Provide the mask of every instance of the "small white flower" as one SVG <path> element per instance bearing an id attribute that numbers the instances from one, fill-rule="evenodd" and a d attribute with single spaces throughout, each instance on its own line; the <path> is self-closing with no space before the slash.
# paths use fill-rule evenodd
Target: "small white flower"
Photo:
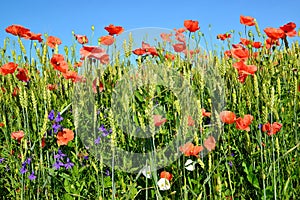
<path id="1" fill-rule="evenodd" d="M 157 183 L 157 185 L 158 185 L 160 190 L 169 190 L 170 188 L 170 184 L 169 180 L 165 178 L 161 178 Z"/>
<path id="2" fill-rule="evenodd" d="M 195 166 L 196 162 L 194 162 L 190 159 L 188 159 L 185 164 L 185 168 L 189 171 L 194 171 L 195 170 Z"/>
<path id="3" fill-rule="evenodd" d="M 151 173 L 150 166 L 146 166 L 142 168 L 141 171 L 141 172 L 145 177 L 150 179 L 151 177 Z"/>

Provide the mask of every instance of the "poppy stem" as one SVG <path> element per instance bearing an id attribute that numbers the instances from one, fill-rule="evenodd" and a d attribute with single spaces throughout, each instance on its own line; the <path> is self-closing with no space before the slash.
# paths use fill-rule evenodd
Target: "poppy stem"
<path id="1" fill-rule="evenodd" d="M 289 49 L 288 40 L 287 42 L 287 37 L 285 35 L 285 37 L 281 39 L 284 41 L 285 47 L 287 49 Z"/>

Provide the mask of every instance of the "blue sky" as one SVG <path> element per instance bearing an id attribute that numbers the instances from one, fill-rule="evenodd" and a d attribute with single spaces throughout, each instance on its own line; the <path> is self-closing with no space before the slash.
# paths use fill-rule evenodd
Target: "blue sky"
<path id="1" fill-rule="evenodd" d="M 29 28 L 32 32 L 39 33 L 47 33 L 58 37 L 62 39 L 64 45 L 70 45 L 73 39 L 72 34 L 73 29 L 78 34 L 91 35 L 91 26 L 95 25 L 95 38 L 108 34 L 103 28 L 110 24 L 123 26 L 127 30 L 145 27 L 156 27 L 173 29 L 183 27 L 183 21 L 186 19 L 198 20 L 201 30 L 208 39 L 210 37 L 215 38 L 218 33 L 224 33 L 233 29 L 237 31 L 244 31 L 244 26 L 239 23 L 239 16 L 243 15 L 255 17 L 262 31 L 267 26 L 274 27 L 278 27 L 291 21 L 297 24 L 297 31 L 300 24 L 300 16 L 299 14 L 300 0 L 240 0 L 195 0 L 183 1 L 153 0 L 145 1 L 136 0 L 104 1 L 98 0 L 82 1 L 72 0 L 74 1 L 63 0 L 57 1 L 43 0 L 45 1 L 30 0 L 22 1 L 12 0 L 10 1 L 2 1 L 0 16 L 1 20 L 0 27 L 0 46 L 3 46 L 3 39 L 8 36 L 12 37 L 4 31 L 6 27 L 12 24 L 19 24 Z M 213 25 L 209 31 L 209 24 Z"/>

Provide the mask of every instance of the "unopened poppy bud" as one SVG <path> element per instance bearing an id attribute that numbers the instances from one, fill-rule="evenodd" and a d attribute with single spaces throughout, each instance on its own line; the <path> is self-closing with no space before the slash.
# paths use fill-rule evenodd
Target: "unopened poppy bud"
<path id="1" fill-rule="evenodd" d="M 252 38 L 253 36 L 253 34 L 251 30 L 249 30 L 248 33 L 249 38 Z"/>
<path id="2" fill-rule="evenodd" d="M 92 31 L 96 30 L 95 29 L 94 25 L 91 26 Z"/>

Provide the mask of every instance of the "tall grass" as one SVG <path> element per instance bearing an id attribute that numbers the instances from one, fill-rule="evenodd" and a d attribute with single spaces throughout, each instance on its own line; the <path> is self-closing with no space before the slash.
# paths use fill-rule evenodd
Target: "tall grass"
<path id="1" fill-rule="evenodd" d="M 30 82 L 22 82 L 16 78 L 16 73 L 0 77 L 0 102 L 1 108 L 0 121 L 4 124 L 0 129 L 0 158 L 4 158 L 0 165 L 0 196 L 4 199 L 297 199 L 300 193 L 299 148 L 299 122 L 300 112 L 299 89 L 300 51 L 299 42 L 295 39 L 288 48 L 281 46 L 268 49 L 264 47 L 258 50 L 258 57 L 249 57 L 248 64 L 256 65 L 258 69 L 254 76 L 249 75 L 244 83 L 239 82 L 237 71 L 233 66 L 235 58 L 226 58 L 223 52 L 202 52 L 186 58 L 177 52 L 173 61 L 165 59 L 162 53 L 153 58 L 138 59 L 134 64 L 131 58 L 131 50 L 124 58 L 115 53 L 112 64 L 104 65 L 93 59 L 87 59 L 81 68 L 73 68 L 74 63 L 79 60 L 75 45 L 69 47 L 65 46 L 63 51 L 56 49 L 52 51 L 45 43 L 32 43 L 29 50 L 25 49 L 23 42 L 30 42 L 19 38 L 6 38 L 0 50 L 0 66 L 12 61 L 29 71 Z M 109 146 L 117 146 L 127 152 L 147 153 L 162 148 L 176 137 L 179 133 L 190 133 L 194 144 L 201 145 L 208 135 L 214 134 L 218 141 L 215 150 L 200 154 L 199 158 L 189 157 L 197 163 L 194 171 L 186 170 L 184 164 L 188 158 L 183 155 L 168 165 L 153 171 L 150 180 L 141 174 L 125 172 L 115 166 L 121 163 L 131 171 L 136 164 L 127 162 L 132 158 L 121 157 Z M 199 113 L 202 107 L 211 112 L 211 120 L 217 122 L 220 109 L 232 111 L 239 117 L 250 113 L 254 118 L 249 132 L 238 130 L 234 124 L 223 124 L 217 129 L 213 129 L 210 120 Z M 70 70 L 78 71 L 87 78 L 85 83 L 74 83 L 70 80 L 66 80 L 49 62 L 54 53 L 64 54 Z M 54 122 L 47 118 L 53 109 L 56 117 L 59 111 L 63 119 L 60 123 L 62 127 L 73 130 L 76 136 L 68 145 L 58 146 L 57 136 L 52 127 Z M 159 174 L 163 170 L 171 172 L 173 176 L 170 189 L 162 192 L 157 185 Z M 274 135 L 270 136 L 260 128 L 267 122 L 278 122 L 282 124 L 281 130 Z M 189 93 L 183 89 L 189 87 L 195 98 L 183 103 L 195 102 L 197 104 L 187 106 L 193 114 L 181 109 L 183 105 L 179 98 L 190 98 Z M 168 120 L 160 129 L 154 126 L 152 115 L 162 113 Z M 180 97 L 174 91 L 177 86 L 166 72 L 173 71 L 182 82 Z M 54 166 L 57 161 L 58 149 L 66 156 L 60 159 L 62 163 L 71 162 L 75 165 L 68 169 L 62 165 L 58 170 Z M 136 138 L 128 134 L 135 126 L 139 126 L 143 134 L 151 134 L 150 138 Z M 93 94 L 91 85 L 96 75 L 103 84 L 104 90 Z M 11 133 L 22 129 L 26 135 L 19 141 L 11 139 Z M 217 105 L 214 92 L 223 92 L 224 104 Z M 195 122 L 195 129 L 189 129 L 186 120 L 188 115 L 192 115 Z M 211 80 L 206 72 L 212 67 L 220 80 Z M 98 129 L 102 124 L 110 133 L 104 137 Z M 163 84 L 156 84 L 155 75 L 162 77 Z M 48 84 L 56 84 L 58 89 L 52 90 L 47 89 Z M 158 161 L 153 160 L 149 164 L 154 170 Z M 33 172 L 37 178 L 31 180 L 27 177 Z M 200 40 L 202 36 L 196 35 L 189 40 Z M 21 175 L 22 163 L 28 171 Z M 101 135 L 99 146 L 95 145 L 95 140 Z M 117 109 L 129 111 L 123 116 Z M 136 64 L 140 67 L 135 71 L 130 67 Z M 121 98 L 115 98 L 125 87 Z M 43 137 L 46 144 L 42 148 Z M 161 74 L 156 73 L 155 66 Z M 128 86 L 132 82 L 137 85 Z M 248 47 L 252 55 L 252 48 Z M 213 81 L 213 86 L 208 85 Z M 162 158 L 166 160 L 173 158 Z"/>

